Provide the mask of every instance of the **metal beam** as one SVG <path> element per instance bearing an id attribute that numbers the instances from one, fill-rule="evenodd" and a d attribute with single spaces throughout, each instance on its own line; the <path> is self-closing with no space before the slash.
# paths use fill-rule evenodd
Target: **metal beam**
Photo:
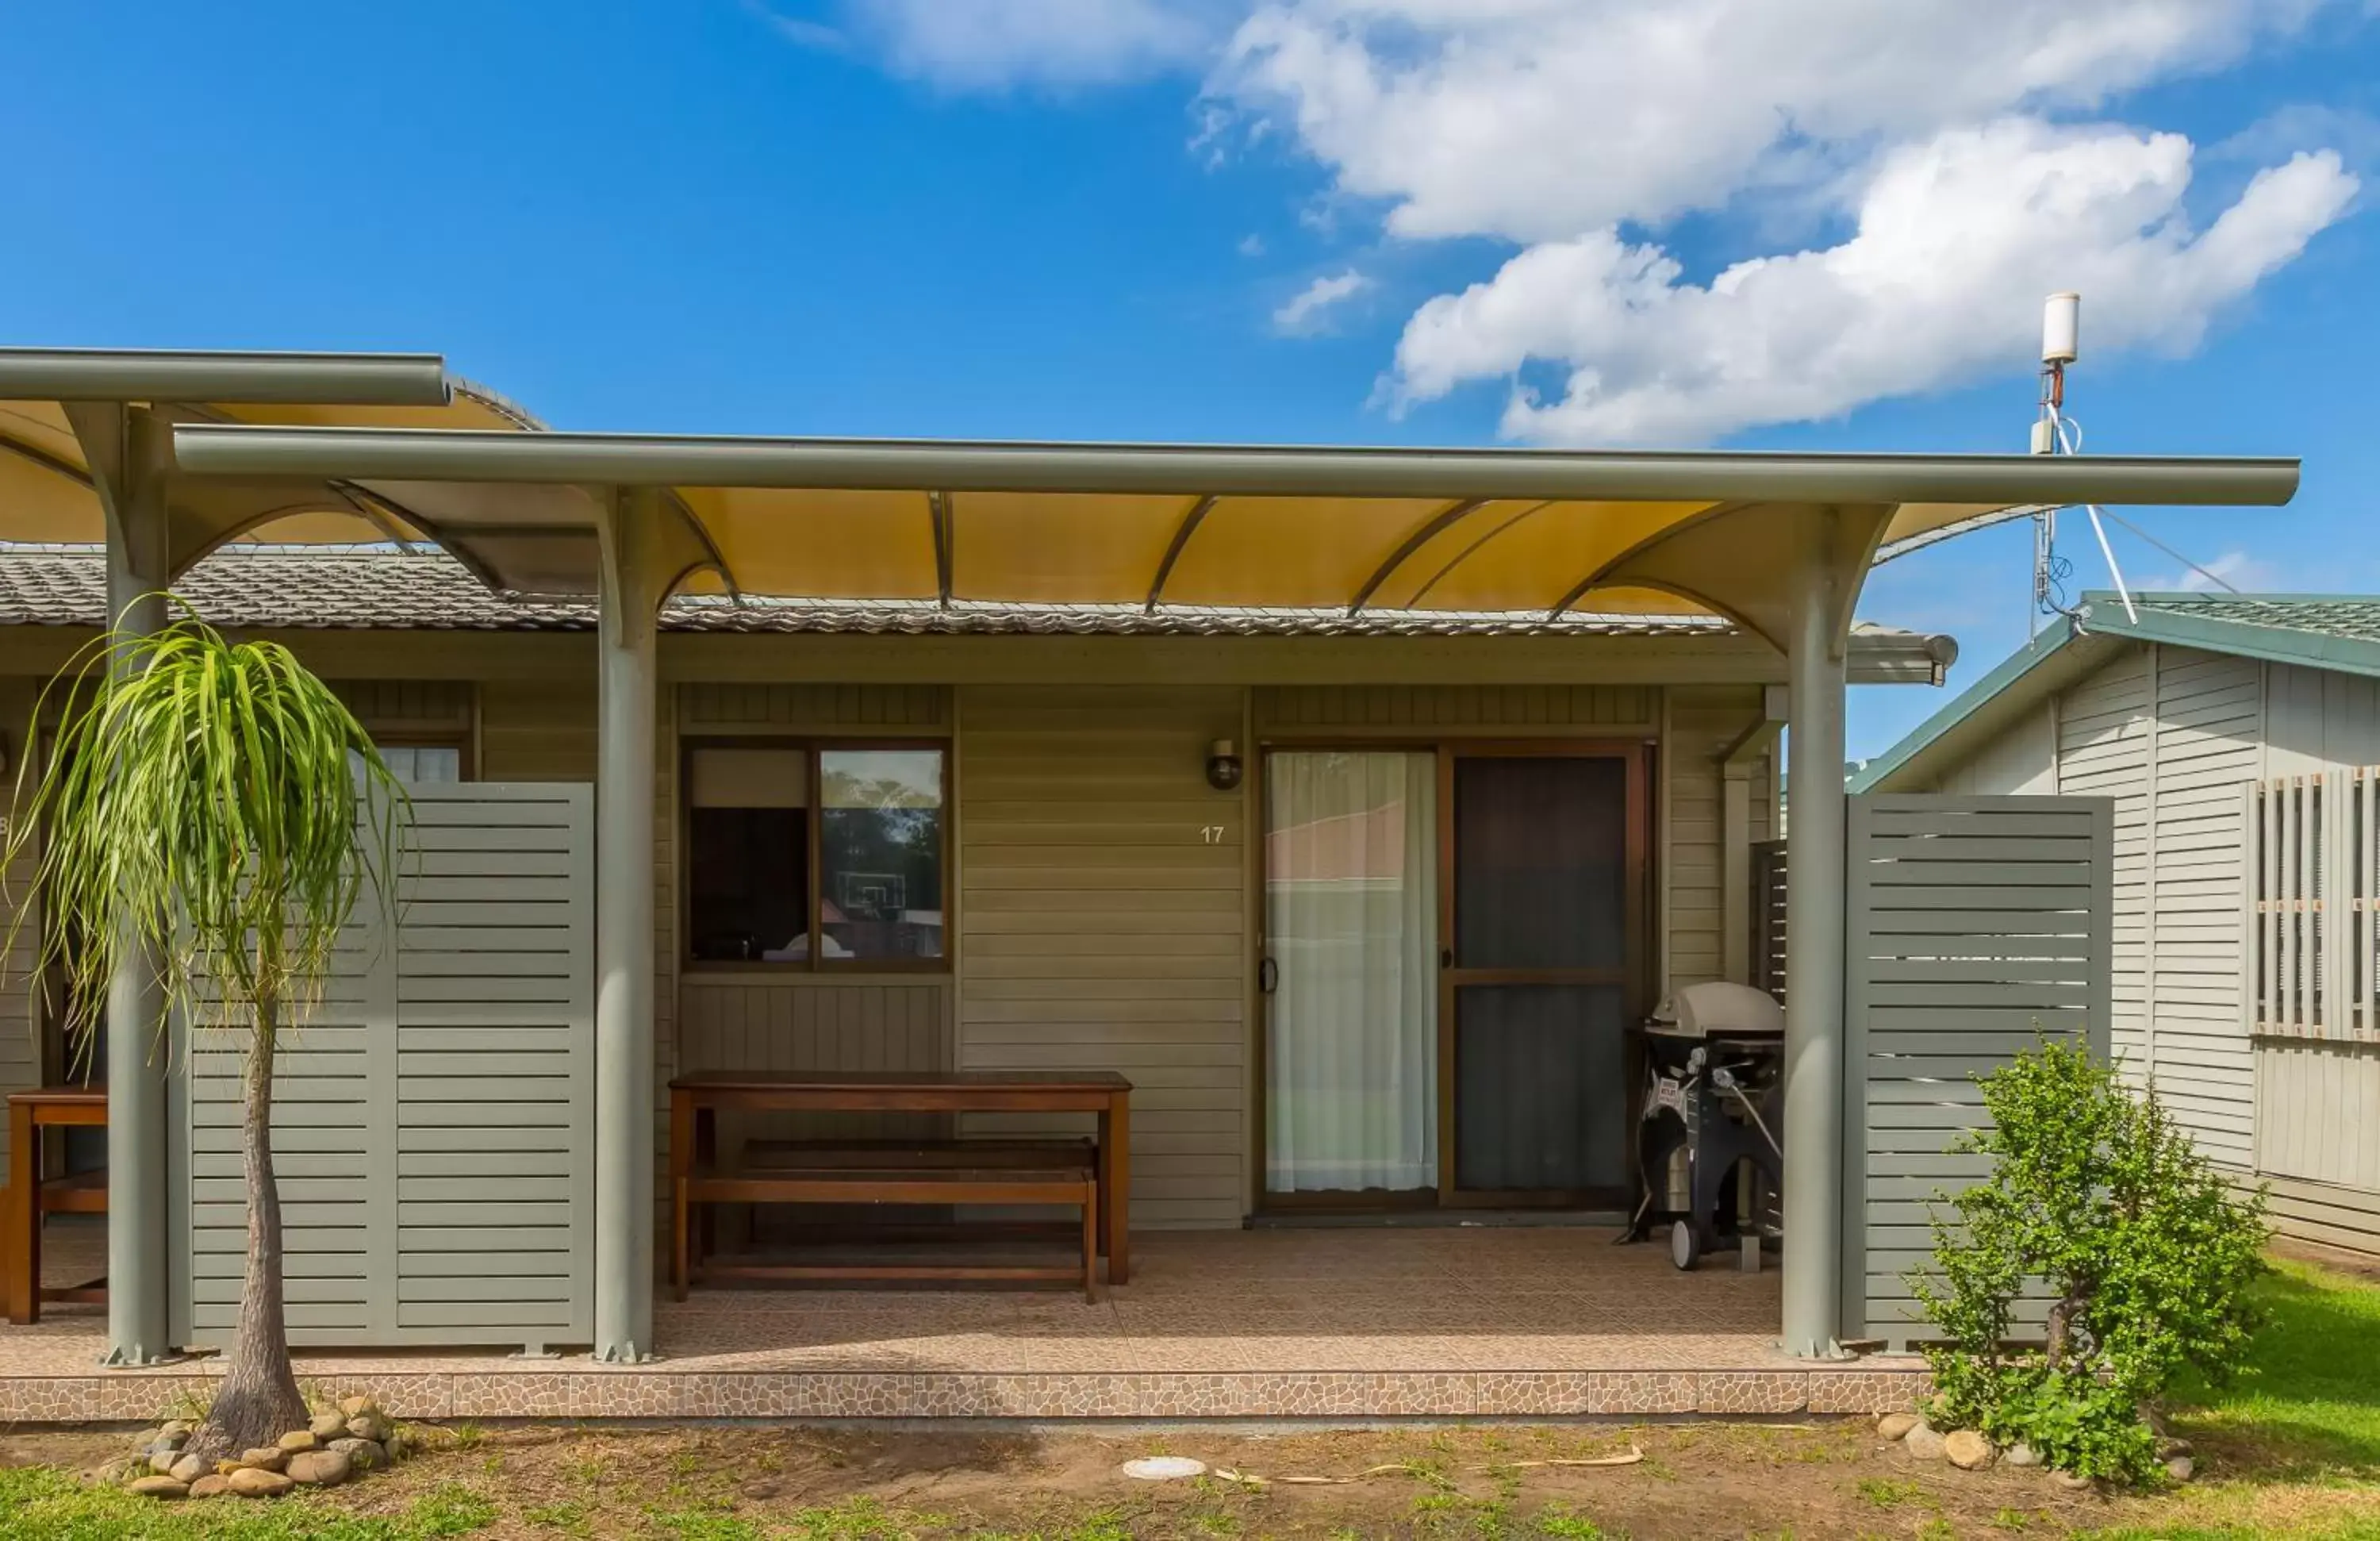
<path id="1" fill-rule="evenodd" d="M 936 568 L 938 602 L 944 610 L 950 607 L 953 592 L 954 542 L 954 522 L 950 494 L 938 491 L 928 493 Z"/>
<path id="2" fill-rule="evenodd" d="M 1787 649 L 1789 675 L 1786 1063 L 1782 1207 L 1787 1218 L 1782 1270 L 1781 1347 L 1797 1357 L 1829 1357 L 1840 1353 L 1844 1102 L 1845 816 L 1844 758 L 1847 609 L 1864 563 L 1847 572 L 1838 548 L 1842 531 L 1815 520 L 1804 535 L 1794 583 Z"/>
<path id="3" fill-rule="evenodd" d="M 103 1028 L 107 1100 L 107 1337 L 101 1363 L 113 1366 L 152 1365 L 177 1356 L 170 1335 L 170 1281 L 178 1268 L 168 1248 L 170 1167 L 165 993 L 162 983 L 165 960 L 138 945 L 124 948 L 109 985 Z M 117 405 L 78 404 L 67 407 L 103 511 L 107 552 L 107 623 L 127 632 L 152 635 L 166 625 L 165 590 L 171 579 L 165 487 L 165 427 L 147 412 Z M 118 655 L 118 671 L 139 667 L 137 658 Z"/>
<path id="4" fill-rule="evenodd" d="M 598 518 L 601 548 L 599 633 L 600 720 L 598 784 L 594 1226 L 594 1358 L 617 1365 L 641 1362 L 652 1356 L 654 1248 L 654 890 L 656 658 L 657 614 L 667 576 L 662 560 L 663 498 L 652 490 L 626 489 L 606 497 Z"/>
<path id="5" fill-rule="evenodd" d="M 2280 504 L 2295 494 L 2300 474 L 2295 458 L 1860 455 L 1722 452 L 1645 453 L 861 441 L 472 431 L 254 427 L 189 424 L 176 429 L 175 454 L 182 469 L 199 474 L 600 484 L 1153 494 L 1684 502 L 1857 503 Z"/>
<path id="6" fill-rule="evenodd" d="M 1166 584 L 1187 544 L 1219 499 L 1212 493 L 1198 497 L 1186 513 L 1172 537 L 1154 576 L 1145 606 L 1146 613 L 1154 614 L 1160 605 Z"/>
<path id="7" fill-rule="evenodd" d="M 0 348 L 0 399 L 103 402 L 222 402 L 261 405 L 285 404 L 443 406 L 451 397 L 442 357 L 431 354 L 364 354 L 54 348 Z"/>
<path id="8" fill-rule="evenodd" d="M 1376 592 L 1408 559 L 1437 536 L 1485 505 L 1488 499 L 1466 499 L 1454 504 L 1432 517 L 1402 542 L 1362 586 L 1349 605 L 1348 615 L 1358 614 Z"/>

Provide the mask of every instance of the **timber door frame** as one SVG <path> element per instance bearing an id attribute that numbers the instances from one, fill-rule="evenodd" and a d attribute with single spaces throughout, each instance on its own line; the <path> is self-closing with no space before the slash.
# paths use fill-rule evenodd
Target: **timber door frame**
<path id="1" fill-rule="evenodd" d="M 1658 907 L 1653 888 L 1654 809 L 1652 746 L 1640 740 L 1531 740 L 1441 744 L 1439 752 L 1439 1205 L 1452 1208 L 1581 1208 L 1627 1201 L 1622 1190 L 1466 1190 L 1457 1187 L 1457 995 L 1465 987 L 1505 985 L 1620 986 L 1623 1025 L 1643 1016 L 1648 1008 L 1652 977 L 1651 919 Z M 1457 960 L 1456 865 L 1459 855 L 1455 795 L 1456 765 L 1461 758 L 1617 758 L 1624 767 L 1622 964 L 1614 968 L 1465 968 Z M 1623 1068 L 1622 1106 L 1633 1110 L 1637 1100 L 1633 1050 Z"/>
<path id="2" fill-rule="evenodd" d="M 1455 1187 L 1455 992 L 1462 984 L 1614 983 L 1621 985 L 1623 1022 L 1638 1020 L 1649 1010 L 1658 965 L 1652 928 L 1658 912 L 1657 741 L 1647 737 L 1460 738 L 1431 735 L 1359 738 L 1284 734 L 1255 742 L 1257 768 L 1252 820 L 1255 831 L 1258 923 L 1251 938 L 1252 966 L 1259 972 L 1270 958 L 1269 810 L 1262 792 L 1272 753 L 1423 753 L 1436 757 L 1439 940 L 1436 1104 L 1439 1177 L 1435 1189 L 1279 1192 L 1269 1187 L 1271 993 L 1258 988 L 1254 1034 L 1254 1191 L 1257 1213 L 1398 1211 L 1432 1208 L 1553 1208 L 1602 1207 L 1620 1194 L 1565 1191 L 1463 1191 Z M 1570 758 L 1622 759 L 1625 769 L 1625 959 L 1618 969 L 1460 969 L 1453 966 L 1455 850 L 1453 790 L 1455 761 L 1466 758 Z M 1632 1130 L 1641 1073 L 1632 1041 L 1626 1063 L 1625 1102 Z"/>

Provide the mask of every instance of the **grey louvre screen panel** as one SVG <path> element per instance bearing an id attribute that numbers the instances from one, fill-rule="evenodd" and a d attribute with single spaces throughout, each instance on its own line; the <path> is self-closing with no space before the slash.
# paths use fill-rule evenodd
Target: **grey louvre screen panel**
<path id="1" fill-rule="evenodd" d="M 1752 982 L 1781 1001 L 1786 999 L 1787 841 L 1775 839 L 1752 844 L 1752 899 L 1750 955 L 1754 977 Z"/>
<path id="2" fill-rule="evenodd" d="M 591 1341 L 590 1238 L 593 860 L 590 787 L 463 783 L 416 786 L 403 905 L 395 924 L 368 895 L 318 1007 L 284 1042 L 275 1088 L 274 1155 L 286 1232 L 286 1280 L 291 1340 L 303 1345 L 363 1347 L 577 1342 Z M 176 1337 L 197 1346 L 228 1342 L 242 1283 L 246 1221 L 239 1149 L 239 1039 L 201 1030 L 188 1035 L 178 1077 L 176 1219 L 188 1268 L 176 1297 Z"/>
<path id="3" fill-rule="evenodd" d="M 1984 1122 L 1977 1076 L 2006 1062 L 2041 1034 L 2082 1036 L 2104 1056 L 2110 1041 L 2114 803 L 2107 798 L 1877 795 L 1851 798 L 1847 831 L 1845 1338 L 1883 1340 L 1898 1348 L 1923 1332 L 1905 1276 L 1930 1256 L 1929 1199 L 1937 1190 L 1954 1193 L 1985 1174 L 1983 1159 L 1947 1152 L 1957 1135 Z"/>

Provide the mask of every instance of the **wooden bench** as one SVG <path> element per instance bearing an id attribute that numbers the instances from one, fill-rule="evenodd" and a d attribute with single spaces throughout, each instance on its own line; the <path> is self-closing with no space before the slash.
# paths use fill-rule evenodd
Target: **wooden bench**
<path id="1" fill-rule="evenodd" d="M 935 1206 L 965 1204 L 1074 1206 L 1082 1213 L 1079 1268 L 949 1263 L 718 1263 L 706 1256 L 698 1261 L 705 1282 L 715 1278 L 763 1279 L 783 1281 L 1050 1281 L 1080 1284 L 1087 1301 L 1096 1301 L 1099 1208 L 1097 1176 L 1088 1167 L 850 1165 L 727 1174 L 700 1171 L 674 1179 L 672 1282 L 676 1300 L 685 1301 L 697 1264 L 692 1246 L 692 1217 L 696 1206 L 727 1203 Z"/>
<path id="2" fill-rule="evenodd" d="M 107 1298 L 104 1279 L 62 1287 L 41 1284 L 42 1219 L 55 1213 L 103 1214 L 107 1211 L 106 1173 L 102 1171 L 53 1176 L 42 1171 L 41 1130 L 51 1127 L 105 1127 L 106 1103 L 104 1088 L 65 1086 L 17 1092 L 7 1098 L 10 1129 L 9 1181 L 6 1190 L 4 1240 L 0 1240 L 0 1304 L 12 1325 L 38 1323 L 42 1304 L 104 1304 Z"/>
<path id="3" fill-rule="evenodd" d="M 669 1178 L 674 1209 L 673 1287 L 682 1299 L 693 1270 L 693 1226 L 719 1203 L 804 1203 L 826 1205 L 1074 1205 L 1088 1193 L 1098 1256 L 1105 1258 L 1108 1283 L 1129 1281 L 1130 1081 L 1111 1071 L 801 1072 L 697 1070 L 671 1081 Z M 722 1159 L 717 1121 L 722 1112 L 1088 1115 L 1097 1120 L 1087 1171 L 1084 1168 L 1084 1141 L 1038 1139 L 757 1142 L 735 1161 Z M 854 1272 L 839 1268 L 828 1274 L 775 1269 L 776 1278 L 1017 1277 L 1015 1271 Z M 882 1195 L 864 1192 L 856 1173 L 881 1175 Z M 1029 1277 L 1057 1277 L 1055 1270 L 1034 1270 Z"/>
<path id="4" fill-rule="evenodd" d="M 743 1143 L 741 1165 L 746 1171 L 832 1170 L 868 1167 L 928 1170 L 954 1168 L 998 1169 L 1094 1170 L 1097 1159 L 1096 1142 L 1088 1137 L 1050 1139 L 969 1138 L 941 1140 L 749 1140 Z"/>

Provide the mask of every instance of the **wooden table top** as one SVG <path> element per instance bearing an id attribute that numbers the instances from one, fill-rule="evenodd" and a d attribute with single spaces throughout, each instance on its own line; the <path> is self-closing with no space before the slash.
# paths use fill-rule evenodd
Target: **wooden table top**
<path id="1" fill-rule="evenodd" d="M 1114 1072 L 1022 1072 L 996 1071 L 928 1072 L 780 1072 L 749 1070 L 692 1071 L 669 1082 L 671 1091 L 761 1091 L 786 1089 L 896 1093 L 945 1090 L 1032 1090 L 1115 1092 L 1131 1090 L 1131 1082 Z"/>
<path id="2" fill-rule="evenodd" d="M 65 1086 L 21 1090 L 8 1095 L 7 1101 L 12 1107 L 19 1104 L 69 1107 L 105 1107 L 108 1096 L 104 1087 Z"/>

